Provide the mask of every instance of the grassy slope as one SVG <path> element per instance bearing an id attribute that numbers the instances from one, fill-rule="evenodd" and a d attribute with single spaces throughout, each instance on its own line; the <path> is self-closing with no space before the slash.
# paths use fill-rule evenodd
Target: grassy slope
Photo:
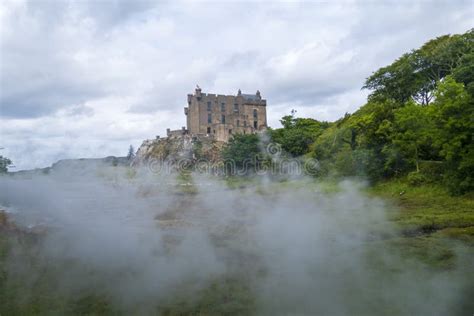
<path id="1" fill-rule="evenodd" d="M 418 259 L 434 268 L 447 269 L 452 268 L 456 261 L 456 247 L 461 244 L 471 250 L 474 246 L 474 195 L 452 196 L 439 185 L 410 186 L 405 179 L 397 179 L 378 184 L 368 190 L 369 194 L 383 198 L 388 201 L 390 218 L 400 230 L 400 236 L 387 241 L 385 246 L 400 252 L 402 256 Z"/>
<path id="2" fill-rule="evenodd" d="M 370 193 L 384 198 L 392 203 L 391 212 L 392 218 L 406 233 L 413 232 L 427 233 L 442 232 L 448 236 L 455 237 L 465 238 L 473 237 L 474 231 L 474 195 L 452 196 L 442 187 L 437 185 L 410 186 L 404 179 L 398 179 L 379 184 L 369 189 Z"/>

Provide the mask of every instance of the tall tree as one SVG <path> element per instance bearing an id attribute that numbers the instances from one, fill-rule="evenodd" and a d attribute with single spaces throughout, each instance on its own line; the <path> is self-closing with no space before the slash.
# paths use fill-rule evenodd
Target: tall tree
<path id="1" fill-rule="evenodd" d="M 363 88 L 373 90 L 370 97 L 373 98 L 390 98 L 400 103 L 404 103 L 411 99 L 420 104 L 425 105 L 429 104 L 433 99 L 433 93 L 438 83 L 445 77 L 453 73 L 457 67 L 463 63 L 463 56 L 474 53 L 474 31 L 471 30 L 461 35 L 447 35 L 439 37 L 428 42 L 418 49 L 404 55 L 389 66 L 384 67 L 375 72 L 367 79 Z"/>
<path id="2" fill-rule="evenodd" d="M 440 155 L 445 159 L 447 166 L 446 179 L 448 184 L 454 192 L 460 193 L 474 189 L 474 99 L 466 90 L 463 84 L 456 82 L 451 76 L 447 76 L 440 84 L 436 92 L 436 97 L 432 109 L 432 114 L 436 128 L 434 136 L 435 145 L 440 149 Z"/>
<path id="3" fill-rule="evenodd" d="M 292 115 L 284 116 L 280 121 L 283 127 L 283 128 L 272 130 L 270 132 L 271 138 L 273 142 L 280 144 L 283 150 L 293 156 L 300 156 L 308 153 L 310 147 L 316 139 L 330 124 L 327 122 L 322 122 L 309 118 L 295 118 L 292 111 Z"/>
<path id="4" fill-rule="evenodd" d="M 135 151 L 133 146 L 131 145 L 130 144 L 127 156 L 128 161 L 129 160 L 133 160 L 135 156 Z"/>
<path id="5" fill-rule="evenodd" d="M 260 148 L 260 140 L 257 134 L 234 134 L 232 137 L 223 149 L 222 155 L 225 161 L 227 169 L 238 168 L 244 173 L 248 173 L 257 169 L 261 161 L 262 156 Z M 235 172 L 235 170 L 229 170 L 227 171 Z"/>
<path id="6" fill-rule="evenodd" d="M 0 173 L 4 173 L 8 172 L 8 168 L 12 163 L 13 162 L 9 159 L 0 155 Z"/>
<path id="7" fill-rule="evenodd" d="M 430 139 L 433 132 L 432 122 L 429 116 L 428 109 L 427 107 L 421 107 L 413 102 L 408 102 L 405 106 L 396 110 L 391 137 L 394 145 L 407 159 L 411 164 L 415 166 L 417 172 L 419 172 L 419 162 L 422 155 L 422 150 L 424 145 L 431 143 Z"/>

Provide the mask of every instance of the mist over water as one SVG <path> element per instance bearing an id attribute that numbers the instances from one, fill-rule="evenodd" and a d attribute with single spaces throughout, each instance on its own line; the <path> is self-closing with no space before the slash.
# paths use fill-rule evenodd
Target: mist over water
<path id="1" fill-rule="evenodd" d="M 281 315 L 345 315 L 390 314 L 445 315 L 455 313 L 472 292 L 472 250 L 459 247 L 457 265 L 451 269 L 440 271 L 428 268 L 421 263 L 384 246 L 385 239 L 395 238 L 397 233 L 388 220 L 383 200 L 368 197 L 362 190 L 365 184 L 344 180 L 333 188 L 310 179 L 302 179 L 286 182 L 273 182 L 267 179 L 250 181 L 244 185 L 230 188 L 224 180 L 196 174 L 182 180 L 177 174 L 163 175 L 151 174 L 143 170 L 131 176 L 122 170 L 111 170 L 75 175 L 59 172 L 29 177 L 0 177 L 0 203 L 18 227 L 39 232 L 40 241 L 35 249 L 41 266 L 50 266 L 59 280 L 57 290 L 71 294 L 93 292 L 106 297 L 123 312 L 138 311 L 149 313 L 160 304 L 177 298 L 192 301 L 213 282 L 231 279 L 239 282 L 252 299 L 256 314 Z M 29 270 L 21 255 L 12 254 L 8 268 L 33 282 L 41 270 Z"/>

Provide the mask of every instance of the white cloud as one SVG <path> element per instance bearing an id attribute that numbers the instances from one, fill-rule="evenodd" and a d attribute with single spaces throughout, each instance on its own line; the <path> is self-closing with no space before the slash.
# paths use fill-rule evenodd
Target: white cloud
<path id="1" fill-rule="evenodd" d="M 183 109 L 187 94 L 193 91 L 195 84 L 200 84 L 204 91 L 223 93 L 236 93 L 237 89 L 252 93 L 259 89 L 268 101 L 269 124 L 276 127 L 279 118 L 294 108 L 300 116 L 308 116 L 332 121 L 363 104 L 367 92 L 359 90 L 364 80 L 373 71 L 428 40 L 441 34 L 465 32 L 472 24 L 472 2 L 442 3 L 438 2 L 402 3 L 389 2 L 382 4 L 365 2 L 313 3 L 254 3 L 246 2 L 226 4 L 199 2 L 171 2 L 167 3 L 112 1 L 49 2 L 12 1 L 0 4 L 0 66 L 1 74 L 0 145 L 6 148 L 2 153 L 12 158 L 19 169 L 49 165 L 59 158 L 90 157 L 125 154 L 130 143 L 138 146 L 143 139 L 165 134 L 166 127 L 177 128 L 185 124 Z"/>

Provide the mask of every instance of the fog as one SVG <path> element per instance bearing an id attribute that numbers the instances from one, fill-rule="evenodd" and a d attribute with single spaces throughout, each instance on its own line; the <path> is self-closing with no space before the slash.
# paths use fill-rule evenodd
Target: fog
<path id="1" fill-rule="evenodd" d="M 467 303 L 472 292 L 472 253 L 460 245 L 452 245 L 456 252 L 456 266 L 446 270 L 435 270 L 386 246 L 384 241 L 397 237 L 398 232 L 388 219 L 385 202 L 363 193 L 364 183 L 346 180 L 330 185 L 303 178 L 284 182 L 274 182 L 266 178 L 256 178 L 231 187 L 224 179 L 198 174 L 183 178 L 176 174 L 155 174 L 143 169 L 133 172 L 124 168 L 105 167 L 71 175 L 67 170 L 52 171 L 49 175 L 4 176 L 0 178 L 0 208 L 6 210 L 11 221 L 22 230 L 34 232 L 38 240 L 33 250 L 38 263 L 33 269 L 20 251 L 11 251 L 8 270 L 33 284 L 46 270 L 57 278 L 56 291 L 73 295 L 96 293 L 105 297 L 122 312 L 151 313 L 156 307 L 176 299 L 193 301 L 214 282 L 235 279 L 249 295 L 256 314 L 269 315 L 389 315 L 393 314 L 440 315 L 454 314 Z"/>

